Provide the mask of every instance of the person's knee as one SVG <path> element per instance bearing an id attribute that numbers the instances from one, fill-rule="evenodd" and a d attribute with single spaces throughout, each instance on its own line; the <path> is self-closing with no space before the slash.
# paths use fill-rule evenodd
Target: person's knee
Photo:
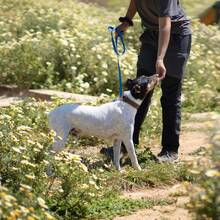
<path id="1" fill-rule="evenodd" d="M 161 104 L 168 102 L 172 103 L 173 104 L 179 103 L 181 100 L 182 81 L 182 79 L 177 78 L 173 77 L 167 75 L 163 81 L 162 80 L 161 87 L 162 91 Z"/>
<path id="2" fill-rule="evenodd" d="M 180 108 L 181 106 L 181 94 L 180 96 L 176 96 L 162 95 L 160 100 L 162 108 L 166 108 L 164 107 L 171 108 Z"/>

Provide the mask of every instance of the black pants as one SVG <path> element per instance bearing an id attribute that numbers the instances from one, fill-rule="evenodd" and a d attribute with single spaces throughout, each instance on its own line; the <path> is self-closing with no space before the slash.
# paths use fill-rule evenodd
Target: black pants
<path id="1" fill-rule="evenodd" d="M 182 81 L 183 80 L 166 75 L 165 79 L 161 82 L 162 95 L 161 100 L 163 127 L 162 138 L 162 142 L 163 150 L 171 151 L 176 152 L 178 151 L 179 143 L 179 139 L 181 119 L 181 93 Z M 139 135 L 141 126 L 144 120 L 149 108 L 153 91 L 151 91 L 146 97 L 139 108 L 135 118 L 135 125 L 134 129 L 133 140 L 135 144 L 139 144 Z"/>
<path id="2" fill-rule="evenodd" d="M 161 99 L 162 115 L 163 128 L 162 135 L 162 142 L 163 150 L 177 152 L 179 147 L 179 139 L 181 120 L 181 96 L 182 80 L 185 68 L 186 63 L 188 59 L 191 47 L 191 35 L 184 36 L 175 34 L 171 34 L 170 40 L 166 55 L 164 61 L 167 72 L 165 79 L 161 82 L 162 95 Z M 158 32 L 154 31 L 145 31 L 140 38 L 142 45 L 141 47 L 137 65 L 137 76 L 144 75 L 151 75 L 155 73 L 155 65 L 157 56 L 158 40 Z M 148 111 L 153 93 L 152 90 L 146 97 L 138 110 L 135 120 L 134 132 L 133 136 L 133 140 L 135 144 L 139 144 L 139 139 L 140 129 L 143 122 Z"/>

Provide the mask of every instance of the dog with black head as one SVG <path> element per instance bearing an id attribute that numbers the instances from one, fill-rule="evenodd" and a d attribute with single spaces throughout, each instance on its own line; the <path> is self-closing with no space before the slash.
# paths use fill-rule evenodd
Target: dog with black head
<path id="1" fill-rule="evenodd" d="M 150 77 L 141 76 L 133 80 L 128 79 L 126 83 L 127 91 L 125 91 L 122 97 L 112 102 L 100 105 L 101 106 L 93 106 L 74 104 L 64 104 L 51 111 L 48 116 L 49 124 L 50 128 L 55 131 L 56 135 L 51 151 L 52 155 L 62 150 L 65 146 L 66 141 L 71 131 L 80 135 L 92 136 L 113 141 L 114 160 L 113 161 L 117 170 L 121 170 L 120 161 L 120 157 L 121 143 L 124 143 L 133 167 L 138 170 L 141 170 L 136 155 L 132 138 L 133 134 L 135 116 L 138 108 L 149 91 L 151 91 L 158 83 L 158 75 L 154 75 Z"/>

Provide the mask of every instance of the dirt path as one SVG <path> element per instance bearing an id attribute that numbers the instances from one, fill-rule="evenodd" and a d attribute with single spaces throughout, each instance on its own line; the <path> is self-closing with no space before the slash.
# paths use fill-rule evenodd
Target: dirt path
<path id="1" fill-rule="evenodd" d="M 129 216 L 117 217 L 113 220 L 174 220 L 191 220 L 192 218 L 191 214 L 184 208 L 185 204 L 189 201 L 184 186 L 181 184 L 176 184 L 178 185 L 156 188 L 143 190 L 141 191 L 128 192 L 124 192 L 124 197 L 134 199 L 148 198 L 153 199 L 165 199 L 169 198 L 174 200 L 175 202 L 171 205 L 161 207 L 157 206 L 150 209 L 141 210 Z M 196 155 L 194 153 L 201 148 L 205 148 L 209 146 L 209 140 L 211 129 L 215 124 L 216 118 L 220 117 L 217 114 L 213 113 L 194 114 L 189 121 L 193 122 L 183 124 L 182 129 L 181 139 L 180 158 L 183 161 L 192 161 L 196 159 Z M 154 149 L 154 153 L 158 153 L 160 149 Z"/>
<path id="2" fill-rule="evenodd" d="M 12 96 L 8 97 L 7 95 L 0 95 L 0 107 L 6 107 L 14 103 L 16 103 L 20 101 L 22 99 L 16 96 Z"/>

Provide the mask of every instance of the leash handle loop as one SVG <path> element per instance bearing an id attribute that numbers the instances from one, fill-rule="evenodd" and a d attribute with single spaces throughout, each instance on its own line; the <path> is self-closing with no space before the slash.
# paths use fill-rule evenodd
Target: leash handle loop
<path id="1" fill-rule="evenodd" d="M 111 26 L 109 26 L 108 29 L 111 34 L 111 38 L 114 51 L 115 52 L 117 56 L 123 56 L 125 54 L 126 50 L 125 42 L 124 41 L 123 32 L 116 30 L 118 29 Z M 122 46 L 122 50 L 121 54 L 119 53 L 118 48 L 118 39 L 120 39 Z M 117 35 L 115 38 L 114 33 L 117 33 Z"/>
<path id="2" fill-rule="evenodd" d="M 118 29 L 111 26 L 109 26 L 108 29 L 111 34 L 111 38 L 113 49 L 116 55 L 117 55 L 118 69 L 119 86 L 119 94 L 121 98 L 123 96 L 123 92 L 122 75 L 120 63 L 120 57 L 124 55 L 126 51 L 126 48 L 123 35 L 123 32 L 116 30 Z M 121 54 L 118 50 L 118 40 L 119 38 L 122 45 L 122 50 Z M 117 32 L 117 36 L 116 37 L 114 36 L 115 32 Z"/>

